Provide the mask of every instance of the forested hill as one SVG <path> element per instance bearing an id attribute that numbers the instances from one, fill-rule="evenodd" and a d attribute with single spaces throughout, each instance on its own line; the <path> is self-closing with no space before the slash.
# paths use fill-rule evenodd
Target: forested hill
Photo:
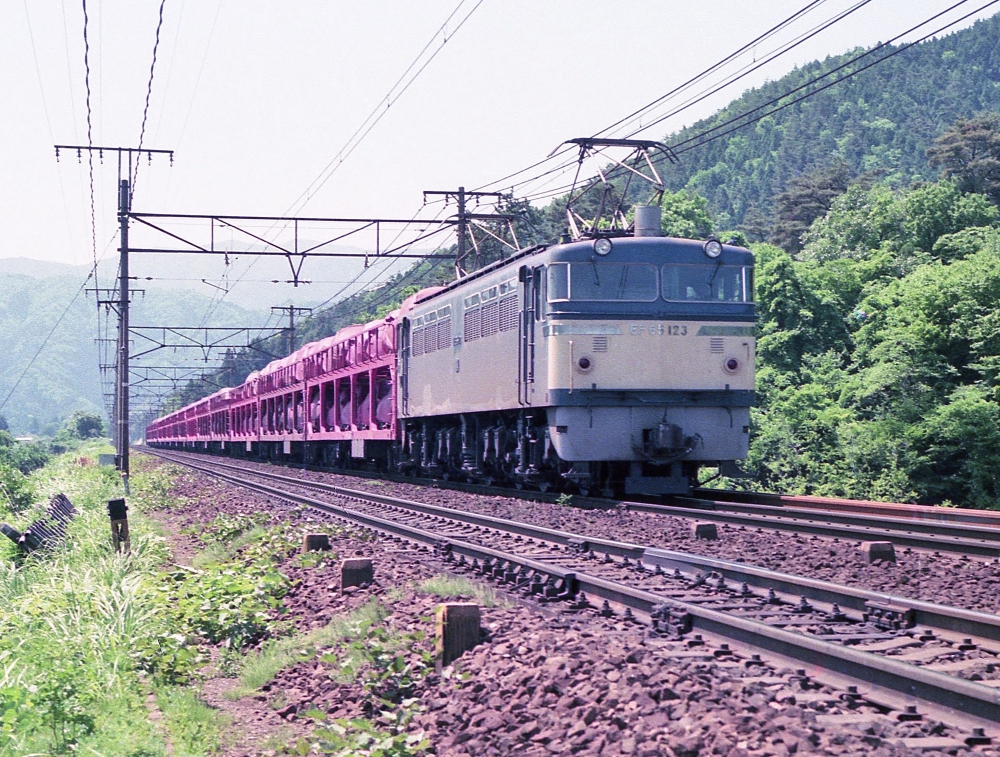
<path id="1" fill-rule="evenodd" d="M 937 178 L 928 166 L 925 150 L 942 131 L 960 117 L 969 117 L 980 111 L 1000 110 L 1000 14 L 946 37 L 922 43 L 846 81 L 833 86 L 730 135 L 681 154 L 680 164 L 666 169 L 666 180 L 672 189 L 689 188 L 706 197 L 721 229 L 768 220 L 774 196 L 785 189 L 789 179 L 841 160 L 856 174 L 874 172 L 893 186 L 905 186 L 916 180 Z M 859 51 L 802 66 L 776 81 L 748 92 L 711 117 L 664 139 L 673 146 L 700 132 L 765 103 L 844 63 Z M 861 62 L 867 62 L 885 53 L 879 52 Z"/>
<path id="2" fill-rule="evenodd" d="M 73 267 L 22 260 L 0 262 L 0 403 L 10 394 L 10 398 L 0 410 L 14 433 L 53 434 L 75 410 L 103 413 L 97 350 L 95 304 L 93 298 L 80 292 L 84 277 Z M 147 287 L 145 295 L 137 294 L 133 308 L 133 324 L 197 325 L 211 302 L 210 298 L 187 291 L 169 291 Z M 266 321 L 266 313 L 248 311 L 224 302 L 216 311 L 213 325 L 255 325 Z M 146 364 L 165 365 L 192 364 L 191 350 L 160 350 L 145 360 Z M 32 363 L 43 342 L 45 346 Z"/>

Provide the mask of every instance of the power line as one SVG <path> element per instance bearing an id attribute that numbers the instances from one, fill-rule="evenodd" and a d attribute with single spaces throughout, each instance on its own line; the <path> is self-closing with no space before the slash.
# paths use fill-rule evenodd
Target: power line
<path id="1" fill-rule="evenodd" d="M 447 43 L 464 25 L 485 0 L 479 0 L 448 35 L 447 26 L 468 0 L 459 0 L 457 5 L 381 100 L 324 168 L 282 215 L 298 213 L 311 200 L 389 111 L 392 105 L 399 100 L 433 60 L 437 57 Z M 226 292 L 213 301 L 202 322 L 204 323 L 214 312 L 216 305 L 224 300 L 231 288 L 238 285 L 258 260 L 254 259 Z M 427 51 L 438 37 L 442 38 L 441 43 L 421 65 L 420 62 Z"/>
<path id="2" fill-rule="evenodd" d="M 712 133 L 756 113 L 840 71 L 854 63 L 890 45 L 894 42 L 969 1 L 960 1 L 889 40 L 874 47 L 852 58 L 840 65 L 796 87 L 782 95 L 679 142 L 674 147 L 678 153 L 686 152 L 727 135 L 738 129 L 757 122 L 765 117 L 798 103 L 835 85 L 851 78 L 891 58 L 936 35 L 995 4 L 1000 0 L 993 0 L 959 18 L 954 20 L 914 41 L 906 44 L 882 57 L 871 62 L 793 100 L 783 104 L 746 122 L 712 135 Z M 709 138 L 701 139 L 711 134 Z"/>
<path id="3" fill-rule="evenodd" d="M 718 84 L 701 91 L 678 107 L 659 117 L 654 121 L 630 132 L 627 136 L 630 138 L 681 113 L 706 99 L 712 95 L 733 84 L 811 39 L 817 35 L 838 23 L 869 4 L 872 0 L 860 0 L 852 6 L 844 10 L 762 57 L 759 61 L 755 61 L 751 66 L 746 66 Z"/>
<path id="4" fill-rule="evenodd" d="M 757 122 L 765 117 L 798 103 L 836 84 L 846 80 L 932 37 L 989 7 L 999 0 L 994 0 L 959 18 L 954 20 L 914 41 L 860 68 L 788 102 L 765 112 L 754 118 L 749 117 L 828 77 L 887 46 L 969 1 L 961 0 L 954 4 L 885 42 L 853 57 L 831 70 L 812 78 L 804 83 L 762 104 L 702 131 L 672 146 L 678 155 L 727 135 L 739 129 Z M 536 201 L 556 197 L 568 190 L 573 185 L 567 184 L 550 190 L 526 195 L 525 200 Z M 647 129 L 671 115 L 666 116 L 643 128 Z M 566 167 L 562 166 L 541 175 L 551 174 Z M 731 124 L 737 124 L 723 131 L 718 131 Z M 735 123 L 744 119 L 749 119 L 742 123 Z"/>
<path id="5" fill-rule="evenodd" d="M 88 28 L 89 19 L 86 0 L 82 0 L 83 18 L 84 59 L 85 75 L 87 139 L 88 147 L 92 147 L 93 143 L 92 136 L 92 118 L 90 76 Z M 96 276 L 97 257 L 96 252 L 96 218 L 93 163 L 93 151 L 88 149 L 89 188 L 92 235 L 92 252 L 94 267 Z"/>
<path id="6" fill-rule="evenodd" d="M 152 59 L 149 73 L 149 77 L 138 143 L 138 149 L 142 150 L 152 90 L 158 48 L 163 20 L 164 9 L 166 0 L 161 0 L 160 4 L 152 54 Z M 132 178 L 130 190 L 130 197 L 134 194 L 137 177 L 141 161 L 137 160 Z"/>
<path id="7" fill-rule="evenodd" d="M 458 4 L 408 67 L 362 123 L 320 173 L 291 206 L 297 212 L 308 203 L 360 144 L 377 123 L 388 113 L 391 107 L 409 88 L 420 75 L 444 48 L 447 43 L 462 27 L 485 0 L 478 0 L 473 8 L 458 24 L 449 37 L 446 30 L 447 25 L 467 0 L 459 0 Z M 398 91 L 394 94 L 433 43 L 439 36 L 443 37 L 441 44 Z"/>
<path id="8" fill-rule="evenodd" d="M 823 4 L 827 0 L 813 0 L 805 6 L 755 38 L 673 89 L 630 114 L 597 132 L 593 136 L 603 135 L 655 106 L 668 100 L 740 56 L 761 42 L 769 38 L 809 12 Z M 565 147 L 523 169 L 517 171 L 477 188 L 482 189 L 489 186 L 496 186 L 507 180 L 545 164 L 554 158 L 573 152 L 573 148 Z M 513 184 L 511 188 L 524 185 L 571 165 L 575 161 L 570 161 L 538 176 Z"/>

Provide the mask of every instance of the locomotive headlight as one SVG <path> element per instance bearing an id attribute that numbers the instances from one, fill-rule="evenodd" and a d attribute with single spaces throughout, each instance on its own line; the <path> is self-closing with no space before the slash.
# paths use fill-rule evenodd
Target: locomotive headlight
<path id="1" fill-rule="evenodd" d="M 576 370 L 580 373 L 589 373 L 593 368 L 593 359 L 588 355 L 583 355 L 576 362 Z"/>
<path id="2" fill-rule="evenodd" d="M 738 371 L 740 367 L 739 361 L 735 358 L 728 358 L 724 363 L 724 370 L 729 373 L 734 373 Z"/>
<path id="3" fill-rule="evenodd" d="M 601 237 L 595 240 L 593 247 L 596 254 L 602 256 L 604 256 L 610 253 L 613 245 L 610 239 Z"/>
<path id="4" fill-rule="evenodd" d="M 708 257 L 713 259 L 718 257 L 722 253 L 723 249 L 722 243 L 716 239 L 712 238 L 705 242 L 703 248 L 705 253 Z"/>

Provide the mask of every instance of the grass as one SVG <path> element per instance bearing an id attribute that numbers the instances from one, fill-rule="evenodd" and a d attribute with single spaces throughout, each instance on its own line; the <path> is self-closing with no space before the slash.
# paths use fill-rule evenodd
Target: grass
<path id="1" fill-rule="evenodd" d="M 367 628 L 381 623 L 389 614 L 389 610 L 377 600 L 373 600 L 342 617 L 333 619 L 328 625 L 309 632 L 271 641 L 262 649 L 246 658 L 239 675 L 239 683 L 225 695 L 234 700 L 255 694 L 263 686 L 271 681 L 282 671 L 304 660 L 312 659 L 320 649 L 342 642 L 359 638 Z"/>
<path id="2" fill-rule="evenodd" d="M 127 556 L 113 552 L 105 500 L 123 495 L 117 472 L 92 464 L 99 453 L 109 451 L 105 443 L 93 442 L 57 458 L 30 476 L 38 501 L 26 511 L 15 514 L 0 505 L 0 518 L 22 528 L 41 514 L 50 495 L 65 492 L 79 512 L 70 525 L 66 541 L 52 549 L 22 559 L 12 543 L 0 544 L 0 707 L 0 757 L 28 754 L 58 754 L 143 755 L 153 757 L 166 753 L 161 734 L 148 722 L 144 690 L 132 653 L 133 640 L 147 635 L 158 614 L 150 589 L 159 567 L 170 555 L 164 541 L 144 512 L 161 497 L 162 482 L 137 467 L 130 512 L 132 551 Z"/>
<path id="3" fill-rule="evenodd" d="M 218 752 L 224 744 L 220 735 L 230 723 L 230 719 L 204 703 L 191 688 L 184 687 L 161 687 L 156 690 L 157 704 L 164 716 L 166 725 L 170 734 L 173 757 L 200 757 Z"/>
<path id="4" fill-rule="evenodd" d="M 476 599 L 480 604 L 486 607 L 494 607 L 499 603 L 495 590 L 491 587 L 474 582 L 464 577 L 455 577 L 441 574 L 417 584 L 418 591 L 445 599 L 464 598 Z"/>
<path id="5" fill-rule="evenodd" d="M 220 624 L 247 626 L 250 610 L 261 616 L 279 580 L 265 571 L 236 571 L 226 564 L 243 546 L 264 558 L 288 546 L 252 524 L 217 544 L 202 559 L 209 569 L 184 572 L 171 566 L 171 553 L 158 523 L 147 513 L 179 506 L 169 493 L 178 469 L 154 465 L 140 455 L 134 458 L 129 505 L 131 552 L 121 555 L 112 550 L 106 500 L 124 495 L 120 478 L 114 470 L 93 464 L 99 453 L 110 451 L 105 443 L 92 442 L 55 459 L 30 477 L 38 501 L 25 511 L 14 513 L 0 501 L 0 518 L 21 529 L 41 514 L 49 496 L 65 492 L 78 511 L 63 543 L 43 553 L 22 558 L 7 539 L 0 540 L 0 722 L 0 757 L 84 754 L 111 757 L 201 757 L 220 751 L 226 719 L 200 699 L 192 683 L 194 671 L 205 664 L 208 639 L 194 620 L 203 617 L 202 605 L 210 601 Z M 160 724 L 150 722 L 146 699 L 152 692 L 164 717 Z"/>

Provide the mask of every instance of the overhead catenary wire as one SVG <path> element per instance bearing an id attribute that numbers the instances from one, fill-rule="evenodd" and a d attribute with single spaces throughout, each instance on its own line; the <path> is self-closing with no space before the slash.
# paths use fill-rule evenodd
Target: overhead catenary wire
<path id="1" fill-rule="evenodd" d="M 593 136 L 604 135 L 659 104 L 665 102 L 692 85 L 705 78 L 737 58 L 823 4 L 827 0 L 811 0 L 807 4 L 747 43 L 743 45 L 681 84 L 678 85 L 649 103 L 597 132 Z M 567 146 L 541 160 L 498 179 L 476 188 L 478 190 L 488 187 L 501 185 L 508 180 L 541 166 L 555 158 L 575 151 L 576 148 Z M 528 179 L 520 184 L 529 183 L 535 179 Z M 570 161 L 567 165 L 571 165 L 575 161 Z M 512 189 L 519 185 L 515 184 Z"/>
<path id="2" fill-rule="evenodd" d="M 398 101 L 444 48 L 447 43 L 465 24 L 485 0 L 477 0 L 471 9 L 448 34 L 448 24 L 469 0 L 460 0 L 456 6 L 381 100 L 318 175 L 295 200 L 282 215 L 291 215 L 302 210 L 340 167 L 389 111 L 392 105 Z M 213 301 L 201 322 L 205 323 L 214 313 L 217 303 L 221 303 L 227 295 L 228 291 L 217 297 L 213 296 Z M 231 286 L 237 286 L 256 263 L 256 259 L 251 261 L 243 273 Z M 421 61 L 439 36 L 443 41 L 426 59 Z M 267 231 L 274 230 L 275 224 Z"/>
<path id="3" fill-rule="evenodd" d="M 141 152 L 143 146 L 151 97 L 158 50 L 166 0 L 161 0 L 158 13 L 158 18 L 155 33 L 147 88 L 138 144 L 138 150 Z M 141 161 L 138 154 L 129 189 L 129 196 L 130 200 L 134 194 L 139 168 Z"/>
<path id="4" fill-rule="evenodd" d="M 990 7 L 1000 0 L 992 0 L 962 16 L 883 56 L 832 81 L 815 88 L 788 102 L 780 103 L 790 96 L 814 85 L 906 36 L 970 1 L 961 0 L 890 39 L 852 57 L 843 63 L 764 103 L 675 143 L 670 147 L 679 155 L 716 140 L 759 121 L 767 116 L 796 104 L 837 84 L 845 81 L 933 37 Z M 569 190 L 573 184 L 566 184 L 556 188 L 524 196 L 527 201 L 538 201 L 557 197 Z M 654 124 L 650 124 L 642 129 L 651 128 Z M 634 132 L 628 136 L 634 136 L 639 132 Z M 772 105 L 777 106 L 766 111 Z"/>
<path id="5" fill-rule="evenodd" d="M 625 135 L 629 139 L 649 127 L 681 113 L 765 66 L 796 48 L 823 31 L 840 22 L 872 1 L 861 0 L 761 57 L 722 80 L 700 91 L 655 121 Z M 564 174 L 572 170 L 577 160 L 571 159 L 540 174 L 512 184 L 509 191 L 513 192 L 550 176 L 556 176 L 547 183 L 559 178 L 556 174 Z M 650 105 L 654 105 L 685 90 L 702 78 L 705 73 L 718 68 L 715 63 L 710 68 L 677 87 Z M 529 201 L 554 197 L 571 188 L 571 183 L 556 190 L 541 192 L 539 187 L 524 194 Z M 755 46 L 759 40 L 765 39 L 801 14 L 797 12 L 759 37 L 749 47 Z M 551 159 L 570 152 L 575 148 L 566 148 L 535 164 L 540 166 Z M 605 135 L 613 127 L 608 127 L 598 132 L 594 136 Z M 614 127 L 630 121 L 631 116 L 614 123 Z M 649 106 L 635 111 L 636 114 L 645 112 Z M 726 58 L 731 59 L 737 57 L 735 53 Z M 594 154 L 604 154 L 601 150 Z M 746 45 L 741 50 L 749 49 Z M 505 178 L 519 174 L 515 173 Z"/>
<path id="6" fill-rule="evenodd" d="M 699 74 L 674 88 L 666 94 L 658 98 L 651 103 L 621 119 L 602 130 L 599 134 L 604 133 L 619 125 L 627 122 L 635 117 L 642 112 L 646 111 L 674 95 L 685 90 L 693 84 L 709 75 L 720 68 L 728 62 L 737 58 L 751 48 L 762 41 L 772 36 L 810 11 L 822 5 L 827 0 L 813 0 L 789 16 L 760 35 L 750 42 L 745 44 L 719 61 L 710 66 Z M 332 166 L 334 171 L 340 164 L 336 162 L 341 153 L 351 145 L 351 140 L 359 134 L 364 127 L 364 123 L 362 125 L 348 141 L 338 154 L 334 157 L 316 180 L 300 196 L 296 201 L 296 204 L 304 200 L 303 205 L 311 198 L 310 192 L 315 193 L 329 177 L 333 173 L 325 174 Z M 826 28 L 834 23 L 838 22 L 851 13 L 870 2 L 872 0 L 861 0 L 851 8 L 838 14 L 832 19 L 819 27 Z M 363 276 L 366 271 L 361 271 L 354 279 L 339 290 L 331 297 L 326 300 L 317 310 L 323 307 L 332 300 L 338 298 Z M 461 1 L 449 17 L 449 20 L 456 14 L 463 3 Z M 394 87 L 399 85 L 406 75 L 405 71 Z M 392 91 L 390 89 L 390 94 L 379 103 L 389 101 Z M 795 45 L 792 45 L 781 51 L 779 54 L 786 52 Z M 386 109 L 379 114 L 379 119 L 388 110 Z M 424 53 L 431 43 L 429 42 L 420 55 Z M 373 114 L 378 113 L 381 107 L 377 107 Z M 411 70 L 415 64 L 411 64 L 407 71 Z M 318 182 L 321 183 L 313 189 L 311 188 Z M 220 300 L 225 297 L 225 293 L 218 299 Z M 247 270 L 251 267 L 255 263 L 251 263 Z M 478 3 L 473 9 L 473 11 L 478 7 Z M 466 17 L 466 19 L 471 15 L 472 11 Z M 818 31 L 813 31 L 813 34 L 818 33 Z M 517 173 L 522 173 L 528 168 Z M 758 65 L 764 65 L 763 61 Z M 547 161 L 541 161 L 538 165 Z M 490 184 L 495 184 L 499 182 L 493 182 Z M 799 44 L 804 40 L 800 39 Z M 353 151 L 353 146 L 349 148 Z"/>
<path id="7" fill-rule="evenodd" d="M 887 46 L 960 6 L 965 4 L 971 0 L 960 0 L 955 4 L 891 39 L 864 52 L 829 71 L 765 103 L 674 145 L 675 151 L 679 153 L 685 152 L 722 137 L 738 129 L 756 122 L 772 114 L 798 103 L 835 85 L 851 78 L 933 37 L 995 4 L 1000 0 L 992 0 L 962 16 L 915 40 L 904 45 L 873 61 L 791 101 L 783 103 L 755 118 L 716 134 L 712 133 L 777 103 L 789 96 L 806 88 Z M 708 135 L 713 135 L 706 139 L 700 139 Z"/>
<path id="8" fill-rule="evenodd" d="M 629 123 L 630 119 L 634 119 L 637 115 L 641 113 L 648 112 L 651 107 L 657 104 L 666 101 L 663 99 L 672 93 L 667 93 L 667 94 L 646 106 L 642 109 L 636 111 L 622 119 L 620 119 L 616 122 L 610 126 L 597 133 L 600 134 L 605 133 L 605 132 L 623 124 L 624 123 Z M 827 87 L 845 80 L 850 77 L 877 64 L 877 63 L 887 59 L 903 51 L 903 49 L 894 52 L 890 55 L 884 56 L 875 61 L 861 69 L 846 76 L 837 79 L 838 80 L 827 85 L 798 99 L 794 102 L 799 102 L 809 96 L 815 93 L 821 91 Z M 938 18 L 941 15 L 968 1 L 969 0 L 961 0 L 963 1 L 952 6 L 948 9 L 940 14 L 937 14 L 926 21 L 923 22 L 907 32 L 894 38 L 894 40 L 898 39 L 902 36 L 931 22 L 934 18 Z M 529 167 L 513 174 L 511 174 L 504 178 L 483 186 L 494 186 L 505 180 L 505 179 L 520 175 L 536 167 L 545 163 L 547 161 L 541 161 Z M 632 132 L 632 135 L 641 131 L 652 127 L 660 123 L 671 115 L 675 115 L 677 112 L 673 112 L 664 117 L 659 117 L 654 121 L 650 123 L 646 124 L 640 124 L 640 127 L 634 132 Z M 930 34 L 915 42 L 909 44 L 907 47 L 911 47 L 912 45 L 924 40 L 958 23 L 973 14 L 969 14 L 961 19 L 959 19 L 944 26 L 940 29 Z M 724 84 L 718 85 L 714 85 L 712 92 L 718 91 L 724 86 L 730 86 L 733 82 L 746 75 L 745 73 L 740 76 L 736 78 L 731 78 L 727 80 Z M 850 9 L 838 15 L 837 20 L 843 17 L 844 13 L 852 12 L 858 8 L 863 6 L 867 4 L 870 0 L 864 0 L 864 2 L 857 3 Z M 818 7 L 819 4 L 814 2 L 815 3 L 810 3 L 805 8 L 798 11 L 796 15 L 804 13 L 807 8 Z M 993 4 L 995 2 L 1000 1 L 1000 0 L 993 0 L 993 2 L 987 3 L 979 8 L 975 11 L 973 13 L 979 12 Z M 730 132 L 736 129 L 755 122 L 760 119 L 755 119 L 752 121 L 747 121 L 747 123 L 733 128 L 729 130 Z M 707 69 L 707 71 L 718 70 L 718 63 Z M 721 125 L 717 125 L 708 130 L 710 134 L 712 131 L 720 129 Z M 835 21 L 828 21 L 823 28 L 827 28 Z M 671 92 L 675 92 L 681 89 L 685 85 L 681 85 L 681 87 L 674 88 Z M 537 197 L 552 196 L 552 193 L 547 193 L 543 195 L 537 195 Z M 748 44 L 739 49 L 745 49 L 749 46 L 752 46 L 753 42 Z M 788 51 L 789 47 L 785 47 L 780 53 L 781 54 Z M 795 103 L 793 102 L 782 105 L 782 107 L 787 107 Z M 890 44 L 885 42 L 883 45 L 877 46 L 874 50 L 884 47 L 884 44 Z M 781 97 L 786 99 L 790 93 L 787 93 Z M 721 134 L 717 137 L 713 136 L 712 139 L 714 139 L 723 136 L 725 134 Z M 537 180 L 537 177 L 536 178 L 527 180 L 526 180 L 525 184 L 529 181 Z M 688 149 L 693 149 L 693 147 L 685 147 L 685 151 Z M 741 117 L 745 118 L 748 116 L 745 114 Z M 871 54 L 872 51 L 868 51 L 867 54 Z M 356 280 L 360 278 L 362 274 L 359 275 Z M 815 30 L 811 34 L 817 33 Z M 775 53 L 776 58 L 779 53 Z M 768 59 L 773 61 L 773 58 Z M 791 91 L 794 93 L 796 90 Z M 777 112 L 775 111 L 769 111 L 772 112 Z"/>

